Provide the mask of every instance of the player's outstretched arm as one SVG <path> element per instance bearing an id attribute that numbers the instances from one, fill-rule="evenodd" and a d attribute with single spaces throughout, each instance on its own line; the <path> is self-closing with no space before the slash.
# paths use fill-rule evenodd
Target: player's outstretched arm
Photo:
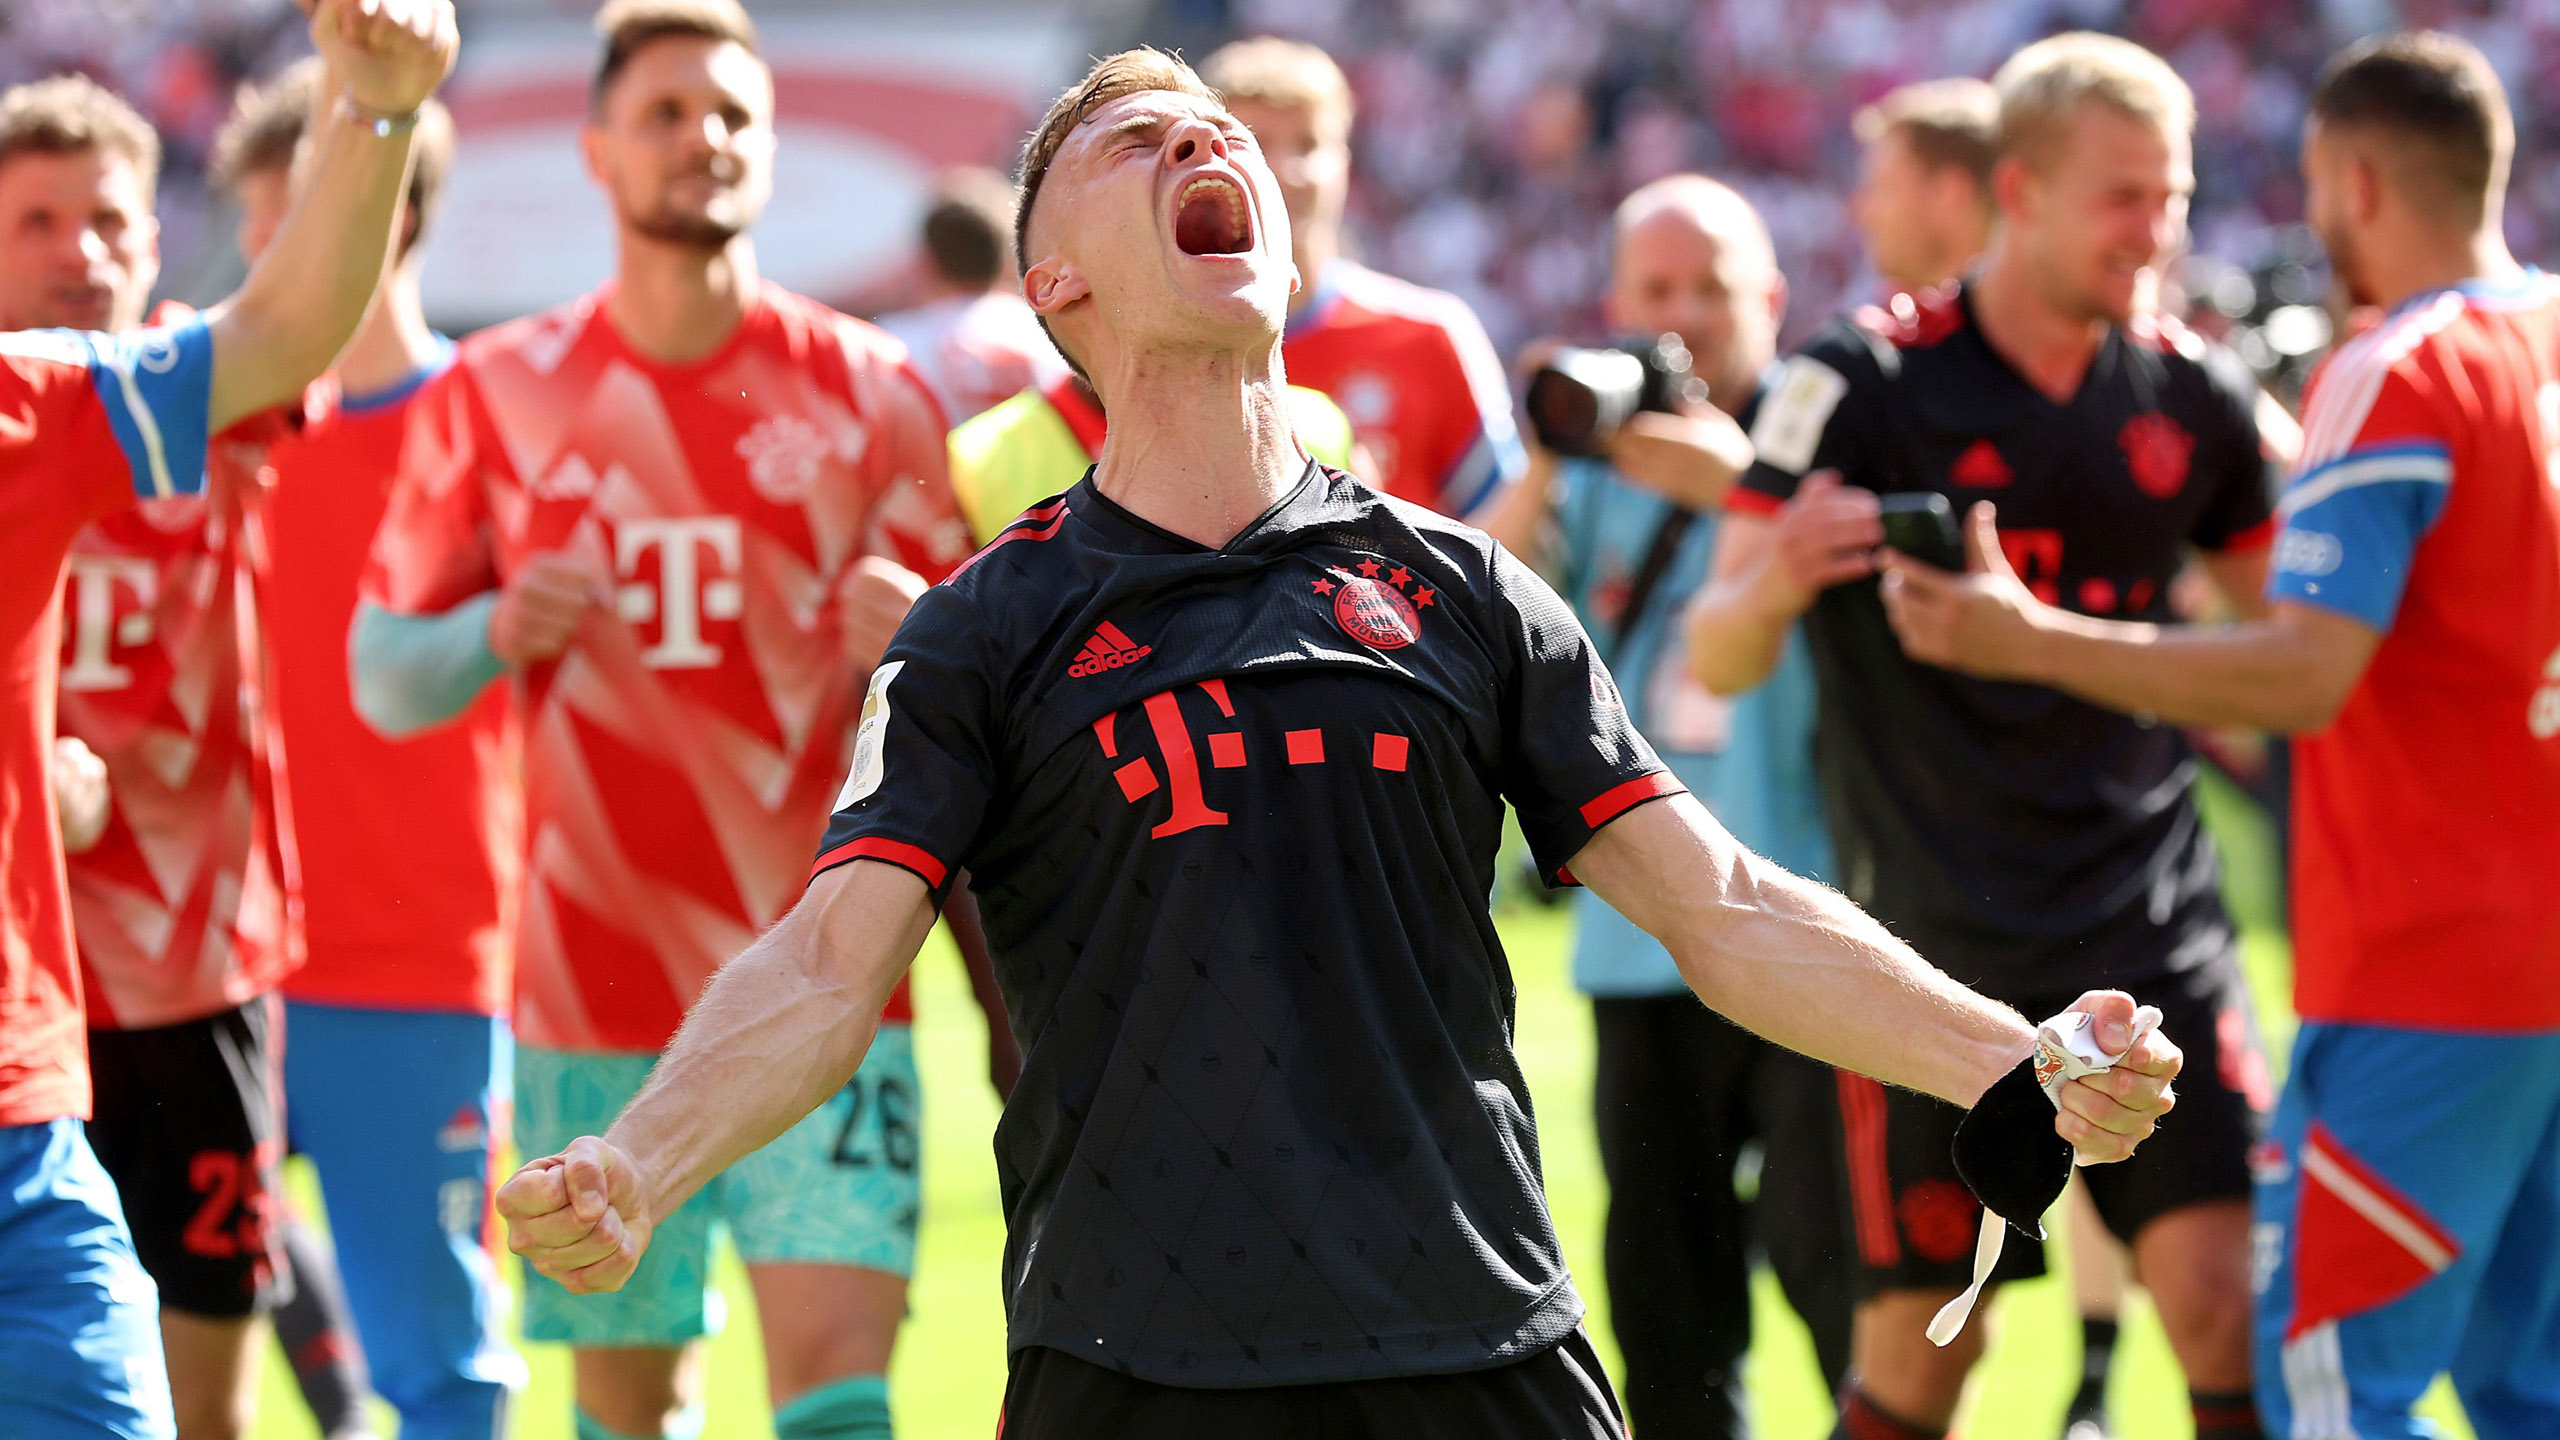
<path id="1" fill-rule="evenodd" d="M 1640 806 L 1604 827 L 1571 863 L 1574 876 L 1663 943 L 1700 999 L 1736 1023 L 1812 1057 L 1970 1108 L 2035 1050 L 2034 1031 L 2015 1011 L 1982 997 L 1933 968 L 1842 895 L 1783 870 L 1741 846 L 1691 796 L 1678 795 Z M 2169 1107 L 2168 1087 L 2183 1057 L 2164 1036 L 2133 1037 L 2131 1000 L 2103 991 L 2076 1005 L 2101 1015 L 2101 1047 L 2132 1051 L 2116 1070 L 2066 1084 L 2054 1128 L 2090 1164 L 2125 1158 Z"/>
<path id="2" fill-rule="evenodd" d="M 212 431 L 290 399 L 331 364 L 361 321 L 390 252 L 395 211 L 406 182 L 412 134 L 405 124 L 451 69 L 459 43 L 451 0 L 318 0 L 310 33 L 347 103 L 316 130 L 314 154 L 291 213 L 238 292 L 207 313 L 215 354 L 208 413 Z"/>
<path id="3" fill-rule="evenodd" d="M 531 1160 L 498 1191 L 497 1208 L 508 1226 L 510 1249 L 576 1294 L 614 1290 L 630 1277 L 656 1224 L 730 1164 L 771 1141 L 849 1081 L 876 1034 L 881 1009 L 933 925 L 935 910 L 923 881 L 904 869 L 866 859 L 824 871 L 781 921 L 715 975 L 643 1089 L 602 1137 L 583 1137 L 558 1154 Z"/>
<path id="4" fill-rule="evenodd" d="M 2261 618 L 2226 626 L 2169 625 L 2096 619 L 2041 602 L 2017 579 L 1998 543 L 1992 506 L 1977 503 L 1966 518 L 1967 572 L 1958 576 L 1888 551 L 1883 599 L 1887 615 L 1907 653 L 1917 660 L 1989 678 L 2030 681 L 2064 689 L 2094 703 L 2183 725 L 2241 725 L 2281 732 L 2315 731 L 2328 723 L 2356 684 L 2382 639 L 2380 632 L 2346 614 L 2280 601 Z M 2263 559 L 2224 562 L 2215 576 L 2243 615 L 2256 611 L 2255 585 L 2240 574 L 2244 565 L 2263 574 Z"/>

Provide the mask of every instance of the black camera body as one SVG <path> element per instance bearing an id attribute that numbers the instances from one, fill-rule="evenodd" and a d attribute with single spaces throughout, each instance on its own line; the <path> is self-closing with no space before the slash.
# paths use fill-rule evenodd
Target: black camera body
<path id="1" fill-rule="evenodd" d="M 1691 374 L 1692 356 L 1678 335 L 1666 332 L 1650 343 L 1611 348 L 1562 348 L 1527 379 L 1523 403 L 1531 428 L 1541 444 L 1553 453 L 1585 457 L 1603 457 L 1615 435 L 1631 416 L 1639 412 L 1673 413 L 1706 400 L 1707 386 Z"/>

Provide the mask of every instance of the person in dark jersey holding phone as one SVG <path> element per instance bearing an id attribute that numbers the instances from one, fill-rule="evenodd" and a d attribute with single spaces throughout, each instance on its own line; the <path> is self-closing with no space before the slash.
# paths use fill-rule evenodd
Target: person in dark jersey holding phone
<path id="1" fill-rule="evenodd" d="M 1843 888 L 1960 980 L 2033 1013 L 2041 997 L 2115 985 L 2160 1008 L 2193 1057 L 2177 1127 L 2132 1165 L 2087 1176 L 2104 1223 L 2129 1243 L 2189 1380 L 2199 1440 L 2254 1440 L 2259 1431 L 2250 1394 L 2247 1152 L 2261 1129 L 2266 1089 L 2213 853 L 2192 797 L 2196 761 L 2178 732 L 2038 686 L 1978 681 L 1911 660 L 1889 628 L 1873 577 L 1887 532 L 1878 497 L 1910 492 L 1999 503 L 1999 544 L 2024 582 L 2050 603 L 2095 616 L 2167 619 L 2169 584 L 2192 551 L 2242 614 L 2260 610 L 2273 508 L 2247 369 L 2146 308 L 2142 298 L 2179 240 L 2192 181 L 2190 92 L 2159 58 L 2118 39 L 2070 34 L 2024 49 L 1999 72 L 2002 157 L 1994 173 L 2001 236 L 1970 282 L 1835 325 L 1790 361 L 1755 419 L 1756 462 L 1729 497 L 1710 585 L 1691 618 L 1692 658 L 1709 689 L 1738 694 L 1762 681 L 1792 620 L 1803 615 L 1822 695 L 1817 745 Z M 1922 1329 L 1967 1279 L 1976 1212 L 1946 1161 L 1956 1111 L 1922 1095 L 1851 1085 L 1840 1094 L 1855 1236 L 1871 1294 L 1861 1308 L 1841 1432 L 1859 1439 L 1943 1435 L 1982 1342 L 1973 1332 L 1938 1350 Z M 2012 1247 L 1999 1278 L 2041 1274 L 2041 1247 Z"/>

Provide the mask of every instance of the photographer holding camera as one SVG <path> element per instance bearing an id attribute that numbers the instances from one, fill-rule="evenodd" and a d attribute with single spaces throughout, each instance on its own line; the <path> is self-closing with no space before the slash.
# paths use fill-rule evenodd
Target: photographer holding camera
<path id="1" fill-rule="evenodd" d="M 1753 457 L 1745 432 L 1773 363 L 1786 292 L 1764 224 L 1741 195 L 1700 175 L 1678 175 L 1642 187 L 1616 213 L 1606 321 L 1625 347 L 1595 351 L 1541 343 L 1528 351 L 1529 477 L 1503 502 L 1516 534 L 1542 535 L 1545 565 L 1616 673 L 1633 721 L 1679 777 L 1747 846 L 1802 874 L 1824 876 L 1831 860 L 1810 753 L 1815 681 L 1800 654 L 1772 682 L 1736 703 L 1714 698 L 1689 675 L 1676 621 L 1705 577 L 1722 497 Z M 1850 1308 L 1828 1068 L 1766 1043 L 1698 1004 L 1662 947 L 1611 909 L 1578 895 L 1575 983 L 1593 999 L 1597 1046 L 1595 1101 L 1601 1155 L 1611 1190 L 1604 1252 L 1614 1327 L 1626 1362 L 1624 1400 L 1636 1433 L 1659 1440 L 1744 1434 L 1741 1364 L 1749 1344 L 1751 1208 L 1736 1195 L 1736 1161 L 1755 1138 L 1765 1147 L 1759 1215 L 1775 1270 L 1813 1332 L 1826 1377 L 1836 1387 L 1848 1355 Z"/>

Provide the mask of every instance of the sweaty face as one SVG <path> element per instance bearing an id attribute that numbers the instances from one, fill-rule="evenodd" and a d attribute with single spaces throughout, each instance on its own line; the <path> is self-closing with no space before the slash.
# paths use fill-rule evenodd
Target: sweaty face
<path id="1" fill-rule="evenodd" d="M 2188 202 L 2194 187 L 2190 142 L 2094 102 L 2083 107 L 2041 174 L 2031 169 L 2024 180 L 2021 213 L 2012 217 L 2019 244 L 2033 261 L 2038 285 L 2047 303 L 2076 318 L 2124 323 L 2134 315 L 2155 275 L 2184 239 Z"/>
<path id="2" fill-rule="evenodd" d="M 21 153 L 0 164 L 0 329 L 59 327 L 107 330 L 138 326 L 159 266 L 156 223 L 138 171 L 127 159 L 94 149 L 64 153 Z"/>
<path id="3" fill-rule="evenodd" d="M 1709 384 L 1714 402 L 1739 405 L 1753 379 L 1774 354 L 1777 272 L 1752 242 L 1714 234 L 1688 211 L 1671 209 L 1658 212 L 1630 228 L 1617 245 L 1605 311 L 1614 333 L 1646 340 L 1666 332 L 1678 333 L 1691 352 L 1694 373 Z"/>
<path id="4" fill-rule="evenodd" d="M 1866 243 L 1872 265 L 1880 276 L 1895 284 L 1910 287 L 1925 286 L 1945 277 L 1923 276 L 1922 237 L 1926 232 L 1927 173 L 1899 130 L 1888 130 L 1864 149 L 1860 179 L 1851 201 L 1852 216 Z"/>
<path id="5" fill-rule="evenodd" d="M 1089 368 L 1103 362 L 1103 349 L 1240 349 L 1276 337 L 1296 280 L 1286 207 L 1249 130 L 1211 101 L 1178 92 L 1150 91 L 1121 97 L 1094 110 L 1059 149 L 1037 195 L 1028 242 L 1027 296 Z"/>
<path id="6" fill-rule="evenodd" d="M 585 134 L 590 169 L 607 192 L 623 227 L 661 242 L 716 250 L 752 227 L 770 196 L 774 146 L 772 80 L 764 63 L 737 43 L 680 35 L 650 42 L 635 53 L 612 83 Z"/>
<path id="7" fill-rule="evenodd" d="M 288 168 L 259 170 L 241 176 L 236 187 L 238 204 L 241 212 L 237 235 L 238 243 L 245 258 L 254 263 L 272 241 L 291 206 L 291 178 Z"/>
<path id="8" fill-rule="evenodd" d="M 1280 188 L 1295 235 L 1332 234 L 1340 229 L 1348 194 L 1351 165 L 1347 118 L 1335 112 L 1304 105 L 1279 105 L 1240 99 L 1230 106 L 1231 112 L 1251 133 Z"/>

